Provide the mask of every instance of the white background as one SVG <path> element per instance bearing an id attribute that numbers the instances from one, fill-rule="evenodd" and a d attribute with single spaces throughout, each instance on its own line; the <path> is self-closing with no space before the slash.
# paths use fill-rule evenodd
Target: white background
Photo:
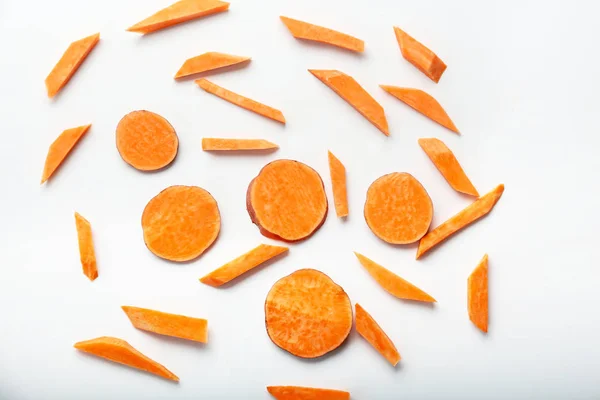
<path id="1" fill-rule="evenodd" d="M 300 385 L 350 390 L 354 399 L 598 399 L 600 365 L 598 291 L 600 272 L 594 254 L 598 247 L 599 99 L 597 2 L 588 1 L 469 1 L 240 0 L 232 2 L 230 11 L 142 37 L 124 29 L 169 4 L 169 0 L 113 1 L 52 0 L 31 2 L 0 0 L 0 173 L 2 177 L 0 204 L 0 399 L 268 399 L 266 385 Z M 315 268 L 327 273 L 374 316 L 398 347 L 403 359 L 395 370 L 353 331 L 347 343 L 332 355 L 312 362 L 293 357 L 269 342 L 264 326 L 263 301 L 273 282 L 299 268 Z M 416 246 L 393 247 L 375 238 L 361 216 L 366 190 L 377 177 L 393 171 L 409 171 L 423 183 L 435 204 L 435 226 L 471 202 L 451 189 L 416 143 L 419 137 L 437 137 L 447 142 L 482 195 L 503 182 L 507 190 L 491 214 L 416 262 Z M 330 215 L 320 231 L 304 243 L 291 245 L 289 255 L 227 288 L 217 289 L 200 284 L 197 278 L 266 240 L 245 212 L 245 188 L 264 164 L 278 158 L 297 159 L 315 168 L 323 176 L 330 201 Z M 220 204 L 223 231 L 213 248 L 195 262 L 179 265 L 158 259 L 144 247 L 140 218 L 147 201 L 167 186 L 177 184 L 198 185 L 210 191 Z M 140 173 L 123 162 L 115 147 L 115 127 L 123 114 L 145 108 L 167 117 L 179 134 L 180 148 L 175 164 L 160 173 Z M 192 81 L 176 82 L 171 78 L 185 60 L 210 50 L 253 57 L 248 67 L 211 76 L 213 82 L 282 110 L 288 123 L 284 126 L 238 108 L 202 91 Z M 119 306 L 134 305 L 209 319 L 210 341 L 204 346 L 134 330 Z M 76 352 L 73 343 L 103 335 L 120 337 L 176 373 L 182 381 L 178 384 Z M 356 78 L 385 108 L 392 136 L 386 137 L 313 76 L 306 69 L 338 69 Z M 102 40 L 61 94 L 49 101 L 42 82 L 70 42 L 99 31 Z M 279 19 L 280 14 L 345 31 L 367 42 L 363 56 L 293 39 Z M 432 294 L 439 302 L 433 307 L 401 301 L 381 290 L 353 256 L 356 249 Z M 486 251 L 490 258 L 490 332 L 485 336 L 470 324 L 466 309 L 466 279 Z M 425 89 L 439 100 L 464 135 L 455 136 L 385 93 L 379 83 Z M 396 24 L 433 49 L 449 66 L 437 86 L 401 57 L 392 29 Z M 63 129 L 91 123 L 91 129 L 47 186 L 38 185 L 48 147 Z M 217 155 L 201 152 L 201 137 L 263 138 L 280 144 L 280 151 L 266 155 Z M 351 217 L 345 222 L 334 217 L 327 162 L 328 148 L 347 166 Z M 73 211 L 82 213 L 92 223 L 100 277 L 92 283 L 81 273 Z"/>

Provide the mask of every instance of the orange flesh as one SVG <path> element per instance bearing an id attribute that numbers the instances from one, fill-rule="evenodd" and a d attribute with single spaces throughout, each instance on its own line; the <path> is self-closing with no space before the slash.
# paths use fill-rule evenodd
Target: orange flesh
<path id="1" fill-rule="evenodd" d="M 196 258 L 209 248 L 219 235 L 221 219 L 217 203 L 210 193 L 200 187 L 192 186 L 171 186 L 161 192 L 148 202 L 142 216 L 142 225 L 145 243 L 149 250 L 159 257 L 173 261 L 188 261 Z"/>
<path id="2" fill-rule="evenodd" d="M 255 179 L 250 183 L 247 194 L 247 208 L 251 218 L 265 236 L 291 242 L 306 239 L 319 229 L 326 219 L 328 208 L 327 199 L 321 178 L 317 172 L 310 167 L 297 161 L 287 160 L 276 160 L 266 165 Z"/>
<path id="3" fill-rule="evenodd" d="M 488 332 L 488 256 L 486 254 L 475 269 L 468 278 L 468 311 L 470 319 L 474 325 L 482 331 L 486 333 Z"/>
<path id="4" fill-rule="evenodd" d="M 401 359 L 400 355 L 392 341 L 372 317 L 358 303 L 355 304 L 356 322 L 356 331 L 379 352 L 391 365 L 396 366 Z"/>
<path id="5" fill-rule="evenodd" d="M 406 244 L 415 242 L 425 235 L 431 223 L 433 216 L 433 205 L 427 192 L 417 179 L 406 173 L 391 173 L 378 178 L 368 189 L 364 212 L 365 219 L 372 232 L 381 239 L 391 244 Z"/>
<path id="6" fill-rule="evenodd" d="M 331 181 L 332 181 L 332 188 L 336 213 L 338 217 L 346 217 L 348 214 L 348 201 L 347 196 L 346 173 L 344 165 L 330 152 L 328 152 L 328 157 Z"/>
<path id="7" fill-rule="evenodd" d="M 175 159 L 178 149 L 178 138 L 174 129 L 166 119 L 159 115 L 149 111 L 142 110 L 129 113 L 120 120 L 116 130 L 116 140 L 117 148 L 123 160 L 135 168 L 142 171 L 151 171 L 158 170 L 167 166 Z"/>
<path id="8" fill-rule="evenodd" d="M 206 319 L 193 318 L 181 315 L 167 313 L 149 309 L 127 306 L 121 306 L 134 327 L 138 329 L 159 334 L 203 343 L 207 343 L 208 339 L 208 323 Z"/>
<path id="9" fill-rule="evenodd" d="M 319 271 L 311 269 L 301 269 L 276 282 L 269 292 L 265 304 L 265 314 L 267 331 L 270 338 L 276 345 L 294 355 L 304 358 L 313 358 L 321 356 L 339 347 L 347 338 L 352 326 L 352 309 L 349 297 L 340 286 L 336 284 L 326 275 Z"/>
<path id="10" fill-rule="evenodd" d="M 41 184 L 45 183 L 54 173 L 62 163 L 78 142 L 89 129 L 92 125 L 87 125 L 69 129 L 62 132 L 60 136 L 52 143 L 48 151 L 41 180 Z"/>
<path id="11" fill-rule="evenodd" d="M 47 77 L 45 81 L 48 97 L 52 98 L 65 86 L 89 54 L 94 49 L 100 38 L 100 34 L 98 33 L 71 43 L 66 51 Z"/>
<path id="12" fill-rule="evenodd" d="M 205 151 L 236 151 L 259 150 L 269 150 L 276 149 L 280 146 L 265 140 L 259 139 L 231 139 L 209 138 L 202 138 L 202 149 Z"/>
<path id="13" fill-rule="evenodd" d="M 439 57 L 428 48 L 403 31 L 397 27 L 394 27 L 395 35 L 403 57 L 428 77 L 435 82 L 438 83 L 447 66 Z"/>
<path id="14" fill-rule="evenodd" d="M 347 102 L 382 132 L 389 137 L 389 130 L 383 107 L 360 86 L 356 80 L 340 71 L 334 70 L 308 70 L 317 78 L 326 85 Z"/>
<path id="15" fill-rule="evenodd" d="M 267 261 L 283 253 L 288 251 L 288 247 L 274 246 L 263 244 L 259 246 L 213 271 L 200 279 L 201 282 L 210 286 L 217 287 L 223 285 Z"/>
<path id="16" fill-rule="evenodd" d="M 225 11 L 229 9 L 229 3 L 216 0 L 181 0 L 143 20 L 128 28 L 127 31 L 146 34 L 184 22 L 194 19 Z"/>
<path id="17" fill-rule="evenodd" d="M 436 300 L 428 294 L 417 287 L 368 258 L 360 254 L 355 252 L 355 255 L 371 276 L 389 293 L 397 298 L 425 302 L 436 302 Z"/>
<path id="18" fill-rule="evenodd" d="M 98 276 L 95 254 L 92 236 L 91 225 L 86 219 L 76 212 L 75 215 L 76 227 L 77 231 L 80 256 L 83 272 L 91 281 L 94 281 Z"/>
<path id="19" fill-rule="evenodd" d="M 468 178 L 452 151 L 440 140 L 435 138 L 423 138 L 418 140 L 420 146 L 453 189 L 459 192 L 474 196 L 479 197 L 479 194 Z"/>
<path id="20" fill-rule="evenodd" d="M 128 343 L 124 340 L 112 337 L 101 337 L 91 340 L 79 342 L 74 345 L 75 349 L 121 364 L 145 371 L 173 381 L 179 381 L 178 377 L 162 365 L 144 355 L 135 349 Z"/>
<path id="21" fill-rule="evenodd" d="M 357 52 L 364 52 L 364 42 L 361 40 L 346 34 L 333 30 L 301 21 L 282 16 L 280 18 L 290 32 L 295 38 L 309 40 L 323 43 L 335 46 Z"/>
<path id="22" fill-rule="evenodd" d="M 244 57 L 231 55 L 215 52 L 208 52 L 201 55 L 186 60 L 175 76 L 176 79 L 221 68 L 227 67 L 250 61 L 250 57 Z"/>
<path id="23" fill-rule="evenodd" d="M 350 392 L 337 390 L 294 386 L 268 386 L 267 390 L 276 400 L 350 400 Z"/>
<path id="24" fill-rule="evenodd" d="M 207 92 L 212 94 L 240 107 L 258 114 L 281 123 L 285 124 L 285 118 L 280 110 L 278 110 L 253 100 L 237 94 L 213 83 L 205 79 L 200 79 L 195 81 L 198 86 Z"/>
<path id="25" fill-rule="evenodd" d="M 481 218 L 490 212 L 502 195 L 504 190 L 504 186 L 502 183 L 493 190 L 475 201 L 458 213 L 431 231 L 420 240 L 416 258 L 417 259 L 437 245 L 455 233 Z"/>

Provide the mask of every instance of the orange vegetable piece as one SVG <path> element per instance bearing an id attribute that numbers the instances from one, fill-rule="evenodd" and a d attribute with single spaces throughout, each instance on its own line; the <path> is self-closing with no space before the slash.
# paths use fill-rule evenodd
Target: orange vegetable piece
<path id="1" fill-rule="evenodd" d="M 177 154 L 179 144 L 177 135 L 174 129 L 166 119 L 159 115 L 149 111 L 139 110 L 125 115 L 120 121 L 116 130 L 116 140 L 117 148 L 123 160 L 136 169 L 143 171 L 154 171 L 164 168 L 174 160 Z"/>
<path id="2" fill-rule="evenodd" d="M 276 160 L 263 167 L 258 176 L 251 181 L 247 193 L 247 209 L 253 223 L 257 225 L 264 236 L 275 239 L 291 242 L 303 240 L 309 237 L 321 227 L 327 216 L 328 207 L 326 195 L 321 177 L 314 169 L 300 162 L 291 160 Z"/>
<path id="3" fill-rule="evenodd" d="M 229 3 L 216 0 L 181 0 L 128 28 L 127 31 L 146 34 L 178 24 L 184 22 L 217 13 L 227 11 L 229 7 Z"/>
<path id="4" fill-rule="evenodd" d="M 258 139 L 231 139 L 209 138 L 202 138 L 202 149 L 205 151 L 236 151 L 259 150 L 271 150 L 279 148 L 279 146 L 266 140 Z"/>
<path id="5" fill-rule="evenodd" d="M 66 85 L 74 74 L 96 45 L 100 38 L 100 33 L 92 35 L 71 43 L 61 58 L 46 78 L 45 81 L 48 97 L 52 98 Z"/>
<path id="6" fill-rule="evenodd" d="M 267 390 L 276 400 L 350 400 L 350 392 L 337 390 L 305 387 L 293 386 L 268 386 Z"/>
<path id="7" fill-rule="evenodd" d="M 142 224 L 144 240 L 149 250 L 159 257 L 173 261 L 188 261 L 198 257 L 211 246 L 219 234 L 221 220 L 217 203 L 210 193 L 198 186 L 171 186 L 162 191 L 147 203 L 142 216 Z"/>
<path id="8" fill-rule="evenodd" d="M 265 314 L 267 333 L 274 344 L 296 356 L 304 358 L 314 358 L 322 356 L 337 348 L 345 341 L 349 334 L 352 326 L 352 309 L 349 297 L 344 290 L 326 275 L 319 271 L 312 269 L 301 269 L 281 279 L 275 283 L 269 292 L 265 304 Z"/>
<path id="9" fill-rule="evenodd" d="M 51 145 L 48 151 L 41 180 L 41 184 L 45 183 L 54 173 L 73 149 L 75 146 L 92 125 L 87 125 L 68 129 L 62 132 L 56 140 Z"/>
<path id="10" fill-rule="evenodd" d="M 453 153 L 441 140 L 434 138 L 423 138 L 418 140 L 420 146 L 453 189 L 459 192 L 474 196 L 479 197 L 479 194 L 467 176 Z"/>
<path id="11" fill-rule="evenodd" d="M 385 85 L 380 85 L 380 87 L 393 96 L 408 105 L 412 108 L 439 124 L 453 132 L 460 133 L 448 115 L 443 108 L 437 101 L 437 100 L 427 93 L 419 89 L 407 88 Z"/>
<path id="12" fill-rule="evenodd" d="M 201 73 L 235 65 L 250 61 L 250 57 L 244 57 L 231 55 L 215 52 L 208 52 L 186 60 L 175 76 L 175 79 L 189 76 L 195 74 Z"/>
<path id="13" fill-rule="evenodd" d="M 369 313 L 364 310 L 357 302 L 355 305 L 356 319 L 356 331 L 368 342 L 389 362 L 395 367 L 401 359 L 401 357 L 394 344 L 391 340 Z"/>
<path id="14" fill-rule="evenodd" d="M 427 233 L 433 217 L 433 204 L 427 192 L 418 180 L 408 173 L 390 173 L 379 178 L 372 183 L 367 192 L 367 197 L 364 208 L 365 219 L 372 232 L 378 237 L 386 242 L 394 244 L 409 244 L 417 241 Z"/>
<path id="15" fill-rule="evenodd" d="M 395 35 L 403 57 L 428 77 L 435 82 L 438 83 L 447 66 L 439 57 L 428 48 L 403 31 L 399 27 L 394 27 Z"/>
<path id="16" fill-rule="evenodd" d="M 328 157 L 330 173 L 336 213 L 338 217 L 346 217 L 348 214 L 348 201 L 347 196 L 346 173 L 344 165 L 328 150 Z"/>
<path id="17" fill-rule="evenodd" d="M 364 41 L 343 33 L 316 25 L 282 16 L 280 16 L 281 21 L 284 23 L 292 35 L 296 38 L 319 42 L 357 52 L 364 52 Z"/>
<path id="18" fill-rule="evenodd" d="M 201 282 L 210 286 L 217 287 L 229 282 L 234 279 L 258 266 L 263 263 L 283 253 L 289 251 L 287 247 L 262 244 L 231 261 L 201 278 Z"/>
<path id="19" fill-rule="evenodd" d="M 77 229 L 80 258 L 84 274 L 93 282 L 98 276 L 95 254 L 92 236 L 91 225 L 87 220 L 75 211 L 76 230 Z"/>
<path id="20" fill-rule="evenodd" d="M 253 100 L 237 94 L 219 86 L 205 79 L 200 79 L 195 81 L 198 86 L 207 92 L 217 96 L 225 100 L 242 108 L 279 122 L 285 124 L 285 118 L 280 110 L 275 109 Z"/>
<path id="21" fill-rule="evenodd" d="M 121 306 L 135 328 L 154 333 L 204 343 L 208 343 L 208 323 L 206 319 L 195 318 L 181 315 L 167 313 L 154 310 L 129 306 Z"/>
<path id="22" fill-rule="evenodd" d="M 79 350 L 111 361 L 148 372 L 173 381 L 179 381 L 178 377 L 162 365 L 155 361 L 147 357 L 135 349 L 128 343 L 122 339 L 106 336 L 76 343 L 74 347 Z"/>
<path id="23" fill-rule="evenodd" d="M 502 195 L 505 187 L 502 183 L 493 190 L 475 201 L 458 213 L 431 231 L 420 240 L 416 257 L 417 259 L 437 245 L 452 235 L 457 232 L 486 215 L 491 211 Z"/>
<path id="24" fill-rule="evenodd" d="M 389 130 L 383 107 L 360 86 L 354 78 L 336 70 L 309 70 L 311 73 L 341 97 L 387 136 L 389 136 Z"/>
<path id="25" fill-rule="evenodd" d="M 395 297 L 402 299 L 412 300 L 424 302 L 436 302 L 436 300 L 428 294 L 417 287 L 368 258 L 356 252 L 355 253 L 357 258 L 371 276 L 379 283 L 382 288 Z"/>
<path id="26" fill-rule="evenodd" d="M 488 257 L 486 253 L 475 269 L 468 278 L 468 311 L 470 319 L 474 325 L 482 331 L 486 333 L 488 332 Z"/>

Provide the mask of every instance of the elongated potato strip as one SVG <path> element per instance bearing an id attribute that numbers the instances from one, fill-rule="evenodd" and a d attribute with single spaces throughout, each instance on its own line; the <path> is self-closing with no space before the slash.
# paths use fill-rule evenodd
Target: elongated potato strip
<path id="1" fill-rule="evenodd" d="M 268 386 L 267 390 L 276 400 L 350 400 L 350 392 L 337 390 L 294 386 Z"/>
<path id="2" fill-rule="evenodd" d="M 238 56 L 215 52 L 208 52 L 186 60 L 174 77 L 176 79 L 186 77 L 192 75 L 216 70 L 218 69 L 235 65 L 250 61 L 250 57 L 246 57 Z"/>
<path id="3" fill-rule="evenodd" d="M 301 21 L 286 17 L 280 15 L 280 18 L 290 32 L 295 38 L 319 42 L 357 52 L 364 52 L 364 41 L 361 40 L 349 35 L 331 29 Z"/>
<path id="4" fill-rule="evenodd" d="M 92 124 L 68 129 L 62 132 L 56 140 L 51 145 L 48 151 L 41 180 L 41 184 L 45 183 L 55 172 L 72 150 L 78 142 L 89 129 Z"/>
<path id="5" fill-rule="evenodd" d="M 98 276 L 95 253 L 92 236 L 91 224 L 82 216 L 79 213 L 75 212 L 76 229 L 77 229 L 80 258 L 84 275 L 86 275 L 93 282 Z"/>
<path id="6" fill-rule="evenodd" d="M 330 173 L 332 184 L 332 188 L 336 213 L 338 217 L 346 217 L 348 214 L 348 201 L 347 196 L 346 173 L 344 165 L 328 150 L 328 157 Z"/>
<path id="7" fill-rule="evenodd" d="M 134 327 L 138 329 L 158 334 L 204 343 L 208 342 L 208 321 L 205 319 L 196 318 L 175 314 L 167 313 L 150 309 L 141 308 L 129 306 L 122 306 L 122 308 Z"/>
<path id="8" fill-rule="evenodd" d="M 202 138 L 202 149 L 205 151 L 240 151 L 263 150 L 271 150 L 276 149 L 280 146 L 262 139 L 232 139 L 210 138 Z"/>
<path id="9" fill-rule="evenodd" d="M 358 333 L 378 351 L 392 366 L 396 366 L 401 359 L 400 355 L 394 344 L 391 340 L 370 314 L 363 309 L 363 307 L 356 303 L 355 308 L 356 329 Z"/>
<path id="10" fill-rule="evenodd" d="M 438 83 L 447 66 L 439 57 L 428 48 L 403 31 L 399 27 L 394 27 L 394 31 L 403 57 L 428 77 L 435 82 Z"/>
<path id="11" fill-rule="evenodd" d="M 486 333 L 488 332 L 488 255 L 486 254 L 468 278 L 468 311 L 470 319 L 474 325 L 482 331 Z"/>

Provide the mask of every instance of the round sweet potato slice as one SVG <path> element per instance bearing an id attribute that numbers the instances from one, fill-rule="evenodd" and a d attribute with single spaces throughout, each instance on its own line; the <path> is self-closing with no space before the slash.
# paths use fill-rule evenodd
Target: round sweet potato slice
<path id="1" fill-rule="evenodd" d="M 308 238 L 320 228 L 326 219 L 328 208 L 328 204 L 322 179 L 314 169 L 300 162 L 282 159 L 274 161 L 266 165 L 249 185 L 247 193 L 247 209 L 253 223 L 257 225 L 264 236 L 275 239 L 291 242 L 299 241 Z"/>
<path id="2" fill-rule="evenodd" d="M 303 358 L 314 358 L 322 356 L 338 348 L 347 338 L 352 326 L 352 307 L 349 297 L 342 288 L 322 272 L 312 269 L 301 269 L 277 281 L 268 293 L 265 304 L 265 315 L 267 332 L 270 338 L 276 345 L 294 355 Z"/>
<path id="3" fill-rule="evenodd" d="M 169 260 L 182 262 L 191 260 L 199 256 L 212 245 L 220 232 L 220 215 L 217 203 L 210 193 L 200 187 L 192 186 L 171 186 L 161 192 L 149 201 L 144 210 L 142 217 L 142 224 L 144 240 L 149 250 L 159 257 Z"/>
<path id="4" fill-rule="evenodd" d="M 417 241 L 427 233 L 433 217 L 433 204 L 427 192 L 418 180 L 408 173 L 392 173 L 383 176 L 374 181 L 368 189 L 364 212 L 365 219 L 372 232 L 378 237 L 386 242 L 393 244 L 409 244 Z"/>
<path id="5" fill-rule="evenodd" d="M 178 151 L 178 138 L 174 129 L 166 119 L 159 115 L 149 111 L 139 110 L 125 115 L 120 121 L 116 130 L 116 140 L 117 148 L 123 160 L 135 168 L 142 171 L 151 171 L 158 170 L 167 166 L 175 159 Z"/>

